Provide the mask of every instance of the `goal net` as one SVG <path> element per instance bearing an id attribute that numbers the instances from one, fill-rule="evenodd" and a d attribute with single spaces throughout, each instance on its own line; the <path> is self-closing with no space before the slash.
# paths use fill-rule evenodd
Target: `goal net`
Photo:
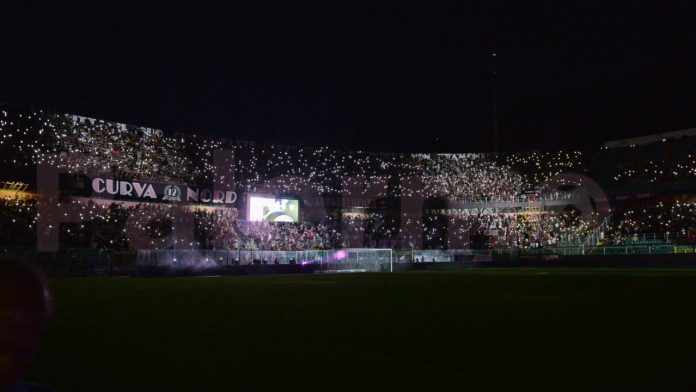
<path id="1" fill-rule="evenodd" d="M 328 251 L 315 251 L 322 252 L 324 257 L 320 258 L 320 266 L 319 271 L 326 272 L 390 272 L 393 268 L 393 258 L 392 249 L 353 248 L 349 249 L 343 249 Z M 307 254 L 313 251 L 306 251 Z"/>

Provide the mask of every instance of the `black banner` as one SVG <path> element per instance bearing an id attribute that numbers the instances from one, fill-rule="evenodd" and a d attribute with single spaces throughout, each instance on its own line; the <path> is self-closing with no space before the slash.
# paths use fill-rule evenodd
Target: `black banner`
<path id="1" fill-rule="evenodd" d="M 162 183 L 147 181 L 137 181 L 99 177 L 90 177 L 82 175 L 63 175 L 60 179 L 61 195 L 70 196 L 140 202 L 149 202 L 195 204 L 208 204 L 232 207 L 237 205 L 237 193 L 233 190 L 215 188 L 211 186 L 198 186 L 170 183 Z"/>

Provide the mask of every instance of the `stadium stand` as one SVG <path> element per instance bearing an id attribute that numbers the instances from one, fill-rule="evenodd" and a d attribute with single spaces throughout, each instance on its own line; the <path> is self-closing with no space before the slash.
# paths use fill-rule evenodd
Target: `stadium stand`
<path id="1" fill-rule="evenodd" d="M 528 250 L 583 246 L 583 252 L 604 246 L 637 246 L 688 245 L 696 242 L 696 198 L 693 193 L 696 176 L 695 136 L 685 132 L 639 144 L 610 144 L 591 150 L 536 151 L 495 154 L 395 154 L 271 145 L 212 139 L 195 135 L 169 135 L 159 130 L 5 105 L 0 113 L 1 223 L 0 243 L 6 253 L 12 248 L 35 247 L 37 239 L 51 230 L 58 235 L 60 248 L 124 251 L 130 249 L 178 249 L 272 251 L 326 250 L 347 248 Z M 249 219 L 251 199 L 258 195 L 297 204 L 296 217 L 281 223 Z M 55 226 L 43 227 L 38 179 L 46 166 L 60 172 L 59 198 L 48 201 L 57 218 Z M 585 177 L 597 183 L 604 195 L 587 189 Z M 216 188 L 234 193 L 234 201 L 221 193 L 218 198 Z M 152 185 L 152 197 L 131 197 L 140 190 L 146 196 Z M 572 173 L 560 184 L 553 182 L 561 175 Z M 600 207 L 602 197 L 609 201 L 609 210 Z M 183 196 L 193 202 L 179 202 Z"/>

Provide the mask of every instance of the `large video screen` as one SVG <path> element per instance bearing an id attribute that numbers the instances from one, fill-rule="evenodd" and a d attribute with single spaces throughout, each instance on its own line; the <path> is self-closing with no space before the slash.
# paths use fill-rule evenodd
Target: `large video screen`
<path id="1" fill-rule="evenodd" d="M 250 196 L 248 200 L 248 221 L 285 222 L 299 222 L 299 201 L 295 199 L 280 198 L 256 196 Z"/>

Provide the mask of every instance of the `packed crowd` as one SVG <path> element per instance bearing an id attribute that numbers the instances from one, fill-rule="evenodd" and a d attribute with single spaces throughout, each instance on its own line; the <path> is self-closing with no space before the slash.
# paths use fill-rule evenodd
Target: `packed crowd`
<path id="1" fill-rule="evenodd" d="M 53 213 L 60 216 L 61 223 L 55 226 L 42 225 L 41 230 L 59 232 L 60 244 L 65 247 L 111 249 L 145 248 L 154 249 L 190 249 L 296 250 L 315 249 L 331 249 L 347 247 L 380 247 L 407 248 L 411 246 L 430 248 L 461 248 L 493 246 L 497 247 L 524 248 L 555 246 L 582 241 L 591 228 L 592 220 L 582 219 L 572 213 L 486 214 L 451 216 L 446 217 L 431 215 L 402 222 L 398 217 L 375 213 L 338 216 L 326 216 L 321 223 L 287 223 L 249 222 L 239 218 L 235 209 L 221 208 L 185 208 L 164 204 L 140 203 L 121 203 L 103 204 L 90 201 L 75 200 L 59 206 Z M 0 246 L 32 246 L 36 244 L 37 214 L 36 199 L 20 201 L 10 200 L 0 207 L 0 222 L 5 229 L 0 234 Z M 25 235 L 16 236 L 19 230 Z"/>
<path id="2" fill-rule="evenodd" d="M 257 146 L 252 143 L 234 142 L 190 135 L 168 135 L 146 128 L 68 115 L 52 114 L 37 110 L 4 110 L 0 111 L 0 163 L 13 166 L 54 165 L 74 173 L 107 175 L 136 180 L 154 180 L 183 183 L 212 182 L 249 191 L 264 189 L 275 192 L 345 195 L 368 194 L 376 197 L 391 196 L 448 197 L 456 199 L 497 196 L 512 196 L 543 186 L 548 179 L 564 172 L 584 174 L 599 181 L 605 188 L 628 189 L 637 183 L 653 186 L 660 183 L 696 182 L 696 138 L 668 139 L 638 147 L 603 148 L 585 153 L 575 150 L 521 152 L 494 156 L 485 154 L 384 154 L 359 151 L 347 152 L 326 148 L 303 148 L 283 146 Z"/>
<path id="3" fill-rule="evenodd" d="M 50 114 L 39 111 L 25 112 L 2 111 L 0 118 L 0 139 L 3 147 L 12 153 L 1 156 L 2 163 L 27 166 L 47 163 L 72 173 L 191 184 L 215 182 L 220 185 L 251 192 L 260 191 L 325 195 L 368 195 L 374 197 L 396 196 L 441 197 L 462 198 L 518 195 L 533 185 L 501 159 L 480 154 L 454 155 L 436 155 L 384 154 L 359 151 L 345 152 L 327 148 L 302 148 L 278 146 L 265 146 L 199 137 L 195 135 L 165 136 L 148 129 L 74 116 Z"/>
<path id="4" fill-rule="evenodd" d="M 51 114 L 36 110 L 4 110 L 0 110 L 0 162 L 6 172 L 48 164 L 72 173 L 162 182 L 215 185 L 239 191 L 294 195 L 300 198 L 332 196 L 443 199 L 458 201 L 485 200 L 540 200 L 544 184 L 558 174 L 571 172 L 593 177 L 614 194 L 639 189 L 644 184 L 679 186 L 689 191 L 696 180 L 695 138 L 671 140 L 639 147 L 603 148 L 590 153 L 577 151 L 527 152 L 507 154 L 385 154 L 360 151 L 345 152 L 329 148 L 302 148 L 215 140 L 194 135 L 169 136 L 150 129 L 67 115 Z M 517 248 L 549 247 L 581 243 L 598 223 L 596 219 L 558 212 L 477 214 L 454 216 L 426 216 L 421 220 L 382 212 L 353 215 L 334 212 L 309 223 L 279 224 L 246 222 L 232 209 L 198 209 L 182 213 L 182 208 L 152 204 L 97 204 L 74 200 L 69 213 L 79 215 L 79 222 L 60 225 L 61 242 L 75 246 L 119 248 L 132 246 L 124 233 L 137 232 L 149 241 L 142 246 L 219 249 L 326 249 L 346 246 L 405 247 L 422 242 L 423 247 L 495 246 Z M 612 236 L 644 232 L 688 232 L 693 225 L 693 208 L 678 204 L 648 206 L 644 210 L 618 209 L 613 219 Z M 6 199 L 0 211 L 3 227 L 20 228 L 31 235 L 15 237 L 10 230 L 3 230 L 0 237 L 4 244 L 26 242 L 36 235 L 36 200 Z M 186 226 L 194 227 L 193 235 L 178 235 Z"/>
<path id="5" fill-rule="evenodd" d="M 505 155 L 503 158 L 506 165 L 512 168 L 522 176 L 527 184 L 535 184 L 542 187 L 546 183 L 552 178 L 562 173 L 569 173 L 586 174 L 591 163 L 586 160 L 586 155 L 577 150 L 566 151 L 561 150 L 559 151 L 542 151 L 520 152 Z"/>
<path id="6" fill-rule="evenodd" d="M 425 225 L 426 239 L 432 240 L 444 249 L 457 247 L 462 244 L 477 247 L 484 247 L 518 249 L 530 249 L 546 247 L 573 246 L 581 245 L 597 224 L 598 216 L 594 214 L 583 216 L 574 210 L 568 211 L 524 213 L 497 213 L 449 216 L 430 216 L 426 218 Z"/>
<path id="7" fill-rule="evenodd" d="M 330 249 L 343 246 L 340 233 L 334 226 L 319 224 L 278 224 L 263 222 L 250 222 L 238 219 L 236 210 L 223 208 L 205 208 L 193 209 L 163 204 L 139 203 L 123 204 L 119 203 L 103 204 L 90 201 L 75 200 L 52 209 L 51 213 L 59 216 L 62 223 L 55 225 L 49 224 L 39 225 L 36 201 L 32 200 L 21 203 L 15 202 L 0 205 L 0 224 L 7 229 L 0 232 L 0 245 L 7 247 L 36 246 L 36 231 L 38 226 L 47 233 L 53 230 L 58 231 L 60 246 L 69 248 L 128 249 L 218 249 L 279 250 Z M 19 230 L 25 235 L 16 236 Z"/>
<path id="8" fill-rule="evenodd" d="M 202 247 L 208 249 L 278 250 L 335 249 L 343 246 L 340 233 L 329 225 L 320 223 L 311 225 L 302 223 L 292 224 L 286 223 L 282 224 L 265 222 L 250 222 L 238 218 L 235 210 L 218 209 L 210 211 L 200 210 L 195 210 L 197 238 Z"/>
<path id="9" fill-rule="evenodd" d="M 628 243 L 637 235 L 651 234 L 651 238 L 657 239 L 663 242 L 696 242 L 696 203 L 692 202 L 671 201 L 671 202 L 660 201 L 655 204 L 621 210 L 616 212 L 612 218 L 612 224 L 607 236 L 606 243 L 614 245 L 622 245 Z"/>
<path id="10" fill-rule="evenodd" d="M 67 115 L 50 114 L 40 111 L 15 111 L 1 110 L 0 115 L 0 146 L 5 153 L 0 158 L 3 164 L 26 166 L 47 163 L 77 173 L 106 175 L 137 180 L 154 180 L 186 183 L 213 182 L 250 191 L 265 189 L 276 192 L 351 195 L 362 193 L 380 197 L 388 195 L 462 198 L 517 195 L 526 190 L 538 188 L 549 179 L 562 172 L 580 173 L 601 180 L 607 188 L 637 181 L 654 184 L 658 182 L 696 180 L 696 157 L 692 153 L 696 144 L 693 138 L 666 141 L 636 148 L 600 149 L 589 154 L 578 151 L 532 151 L 492 156 L 484 154 L 382 154 L 361 151 L 345 152 L 327 148 L 301 148 L 282 146 L 265 146 L 187 135 L 170 136 L 145 128 Z M 419 182 L 416 186 L 408 180 Z"/>
<path id="11" fill-rule="evenodd" d="M 424 189 L 428 190 L 424 196 L 430 196 L 451 197 L 456 199 L 498 196 L 517 196 L 526 188 L 531 186 L 509 166 L 500 164 L 492 160 L 479 157 L 460 157 L 454 156 L 436 155 L 431 157 L 417 161 L 417 166 L 421 168 L 421 173 L 414 172 L 414 176 L 420 175 L 424 180 Z"/>

